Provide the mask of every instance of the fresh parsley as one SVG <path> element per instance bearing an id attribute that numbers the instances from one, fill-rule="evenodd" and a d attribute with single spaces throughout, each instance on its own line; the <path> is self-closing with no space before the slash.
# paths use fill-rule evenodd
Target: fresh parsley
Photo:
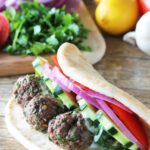
<path id="1" fill-rule="evenodd" d="M 17 11 L 13 8 L 9 8 L 4 11 L 6 12 L 4 12 L 10 23 L 10 35 L 9 40 L 3 49 L 7 52 L 11 54 L 35 55 L 38 55 L 44 53 L 56 53 L 58 48 L 62 43 L 66 42 L 70 42 L 77 45 L 81 50 L 85 51 L 89 51 L 92 49 L 91 48 L 87 46 L 84 42 L 88 35 L 88 31 L 83 25 L 80 21 L 80 20 L 79 16 L 75 13 L 76 14 L 71 14 L 67 12 L 66 12 L 64 8 L 58 9 L 45 7 L 45 6 L 35 2 L 25 2 L 20 4 L 20 9 L 21 10 Z"/>

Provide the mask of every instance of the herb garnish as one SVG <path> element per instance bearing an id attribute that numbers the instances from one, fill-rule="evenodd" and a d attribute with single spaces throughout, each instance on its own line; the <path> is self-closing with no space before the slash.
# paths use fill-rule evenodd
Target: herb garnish
<path id="1" fill-rule="evenodd" d="M 65 42 L 70 42 L 75 44 L 82 50 L 86 51 L 90 51 L 91 49 L 87 46 L 84 43 L 84 41 L 87 37 L 89 32 L 83 25 L 80 21 L 79 16 L 76 14 L 71 14 L 66 12 L 64 8 L 59 9 L 53 8 L 48 8 L 43 5 L 40 4 L 35 2 L 25 2 L 20 4 L 20 9 L 21 10 L 17 11 L 13 8 L 9 8 L 5 10 L 5 14 L 9 20 L 10 22 L 10 29 L 11 31 L 9 40 L 4 49 L 7 52 L 11 54 L 35 55 L 38 55 L 44 53 L 56 53 L 57 50 L 60 45 Z"/>

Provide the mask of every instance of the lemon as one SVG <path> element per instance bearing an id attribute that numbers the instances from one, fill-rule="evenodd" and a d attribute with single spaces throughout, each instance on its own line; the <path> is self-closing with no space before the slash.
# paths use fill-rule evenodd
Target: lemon
<path id="1" fill-rule="evenodd" d="M 101 0 L 95 0 L 96 5 L 98 5 L 100 1 Z"/>
<path id="2" fill-rule="evenodd" d="M 96 9 L 95 16 L 97 24 L 101 27 L 101 29 L 105 31 L 110 34 L 114 35 L 118 35 L 124 33 L 128 31 L 135 25 L 137 21 L 139 16 L 139 12 L 137 0 L 100 0 L 100 1 Z"/>

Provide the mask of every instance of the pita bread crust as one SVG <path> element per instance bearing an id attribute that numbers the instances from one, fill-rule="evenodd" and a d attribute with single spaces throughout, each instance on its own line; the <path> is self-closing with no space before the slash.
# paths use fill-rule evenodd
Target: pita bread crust
<path id="1" fill-rule="evenodd" d="M 8 129 L 11 134 L 25 147 L 29 150 L 63 150 L 63 149 L 59 147 L 55 144 L 49 141 L 47 134 L 42 133 L 31 128 L 29 124 L 26 121 L 21 107 L 18 104 L 17 105 L 13 99 L 10 99 L 6 107 L 5 116 L 5 121 Z"/>
<path id="2" fill-rule="evenodd" d="M 99 92 L 106 95 L 116 99 L 117 100 L 129 108 L 134 112 L 140 117 L 150 126 L 150 109 L 149 109 L 143 104 L 135 98 L 122 90 L 113 85 L 104 79 L 94 68 L 86 59 L 81 53 L 78 48 L 74 45 L 69 43 L 64 43 L 59 49 L 57 55 L 58 61 L 60 66 L 65 74 L 70 77 L 74 80 L 97 92 Z"/>

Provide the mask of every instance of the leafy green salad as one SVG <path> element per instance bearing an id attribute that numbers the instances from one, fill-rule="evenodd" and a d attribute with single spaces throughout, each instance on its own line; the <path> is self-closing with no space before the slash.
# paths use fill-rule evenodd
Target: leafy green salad
<path id="1" fill-rule="evenodd" d="M 11 7 L 6 9 L 4 13 L 8 19 L 10 23 L 10 34 L 9 39 L 4 48 L 4 50 L 8 53 L 12 54 L 33 55 L 37 55 L 45 53 L 56 53 L 57 50 L 60 45 L 65 42 L 69 42 L 73 43 L 78 46 L 81 50 L 85 51 L 89 51 L 92 49 L 84 43 L 84 42 L 88 35 L 89 31 L 89 30 L 85 28 L 83 24 L 81 22 L 79 17 L 77 13 L 71 14 L 65 11 L 65 8 L 55 9 L 57 8 L 48 8 L 45 6 L 41 4 L 34 2 L 25 2 L 20 4 L 20 8 L 19 10 L 15 10 L 15 9 Z"/>

